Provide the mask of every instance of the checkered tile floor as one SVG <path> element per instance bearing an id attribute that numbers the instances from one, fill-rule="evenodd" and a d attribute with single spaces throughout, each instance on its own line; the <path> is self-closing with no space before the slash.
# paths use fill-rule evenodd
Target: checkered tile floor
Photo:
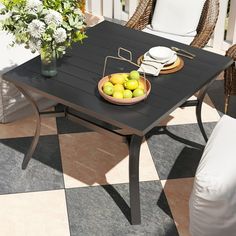
<path id="1" fill-rule="evenodd" d="M 162 236 L 166 235 L 181 236 L 188 236 L 188 202 L 192 187 L 194 175 L 204 147 L 204 142 L 196 123 L 195 112 L 191 107 L 174 111 L 162 124 L 167 124 L 168 129 L 163 135 L 157 135 L 154 130 L 151 136 L 146 138 L 141 147 L 140 178 L 140 186 L 142 214 L 142 224 L 138 226 L 130 226 L 128 180 L 128 150 L 126 145 L 112 141 L 103 136 L 72 123 L 62 118 L 45 118 L 38 147 L 26 170 L 21 170 L 22 159 L 30 144 L 34 130 L 35 120 L 31 117 L 10 124 L 0 125 L 0 236 L 77 236 L 144 235 Z M 203 119 L 206 130 L 209 136 L 220 116 L 211 101 L 208 97 L 203 107 Z M 210 90 L 209 94 L 215 94 L 214 98 L 219 98 L 218 92 L 222 90 L 222 81 L 216 81 L 217 85 Z"/>

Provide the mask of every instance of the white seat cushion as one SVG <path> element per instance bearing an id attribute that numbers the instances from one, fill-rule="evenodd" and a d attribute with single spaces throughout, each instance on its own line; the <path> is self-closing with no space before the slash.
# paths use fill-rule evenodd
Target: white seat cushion
<path id="1" fill-rule="evenodd" d="M 200 18 L 203 7 L 205 0 L 157 0 L 156 3 L 154 12 L 151 24 L 153 29 L 160 32 L 185 36 L 196 36 L 196 31 Z"/>
<path id="2" fill-rule="evenodd" d="M 211 136 L 207 143 L 202 157 L 197 170 L 194 185 L 189 204 L 190 208 L 190 231 L 192 236 L 220 236 L 224 235 L 231 236 L 236 236 L 236 148 L 236 120 L 228 116 L 224 115 L 218 123 L 213 131 Z"/>
<path id="3" fill-rule="evenodd" d="M 179 42 L 184 44 L 191 45 L 189 44 L 193 41 L 194 37 L 195 36 L 187 36 L 177 35 L 161 32 L 157 31 L 152 29 L 150 25 L 149 25 L 142 31 L 144 32 L 152 34 L 165 38 Z"/>

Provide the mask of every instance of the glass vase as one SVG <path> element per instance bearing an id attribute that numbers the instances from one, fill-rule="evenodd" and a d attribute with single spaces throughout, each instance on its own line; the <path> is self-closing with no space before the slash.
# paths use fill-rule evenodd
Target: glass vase
<path id="1" fill-rule="evenodd" d="M 44 76 L 48 77 L 52 77 L 56 75 L 57 74 L 56 55 L 55 49 L 54 49 L 50 47 L 43 47 L 45 48 L 41 48 L 40 54 L 41 58 L 41 74 Z"/>

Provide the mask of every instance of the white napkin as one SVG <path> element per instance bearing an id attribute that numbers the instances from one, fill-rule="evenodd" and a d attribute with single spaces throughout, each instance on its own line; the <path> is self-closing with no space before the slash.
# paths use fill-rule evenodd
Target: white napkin
<path id="1" fill-rule="evenodd" d="M 148 74 L 155 76 L 158 76 L 161 70 L 164 66 L 167 61 L 165 62 L 159 62 L 151 57 L 148 53 L 145 53 L 143 57 L 142 64 L 141 64 L 139 69 L 137 70 L 141 73 L 146 72 L 144 73 Z"/>

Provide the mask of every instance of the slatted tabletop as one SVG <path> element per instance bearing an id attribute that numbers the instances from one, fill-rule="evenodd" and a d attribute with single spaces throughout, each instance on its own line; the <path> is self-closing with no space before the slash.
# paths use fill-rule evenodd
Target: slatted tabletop
<path id="1" fill-rule="evenodd" d="M 63 58 L 58 61 L 58 74 L 53 78 L 44 78 L 40 73 L 40 61 L 39 57 L 31 60 L 20 66 L 4 74 L 3 78 L 15 84 L 36 92 L 99 120 L 121 128 L 129 130 L 134 134 L 141 136 L 145 135 L 149 131 L 159 123 L 161 119 L 165 117 L 182 104 L 197 91 L 216 77 L 221 72 L 231 64 L 232 60 L 229 58 L 185 45 L 159 37 L 138 31 L 133 30 L 110 22 L 105 21 L 87 31 L 88 39 L 86 39 L 82 45 L 74 45 Z M 185 49 L 197 55 L 194 61 L 183 57 L 185 65 L 182 70 L 175 73 L 156 77 L 151 76 L 147 77 L 150 81 L 152 85 L 151 93 L 147 99 L 137 104 L 128 106 L 120 106 L 111 104 L 104 100 L 99 94 L 97 88 L 97 83 L 101 79 L 102 75 L 105 57 L 109 55 L 117 56 L 117 48 L 122 47 L 128 49 L 133 53 L 134 61 L 152 47 L 161 45 L 170 47 L 173 46 Z M 125 72 L 135 69 L 131 64 L 114 61 L 109 61 L 106 73 Z"/>

